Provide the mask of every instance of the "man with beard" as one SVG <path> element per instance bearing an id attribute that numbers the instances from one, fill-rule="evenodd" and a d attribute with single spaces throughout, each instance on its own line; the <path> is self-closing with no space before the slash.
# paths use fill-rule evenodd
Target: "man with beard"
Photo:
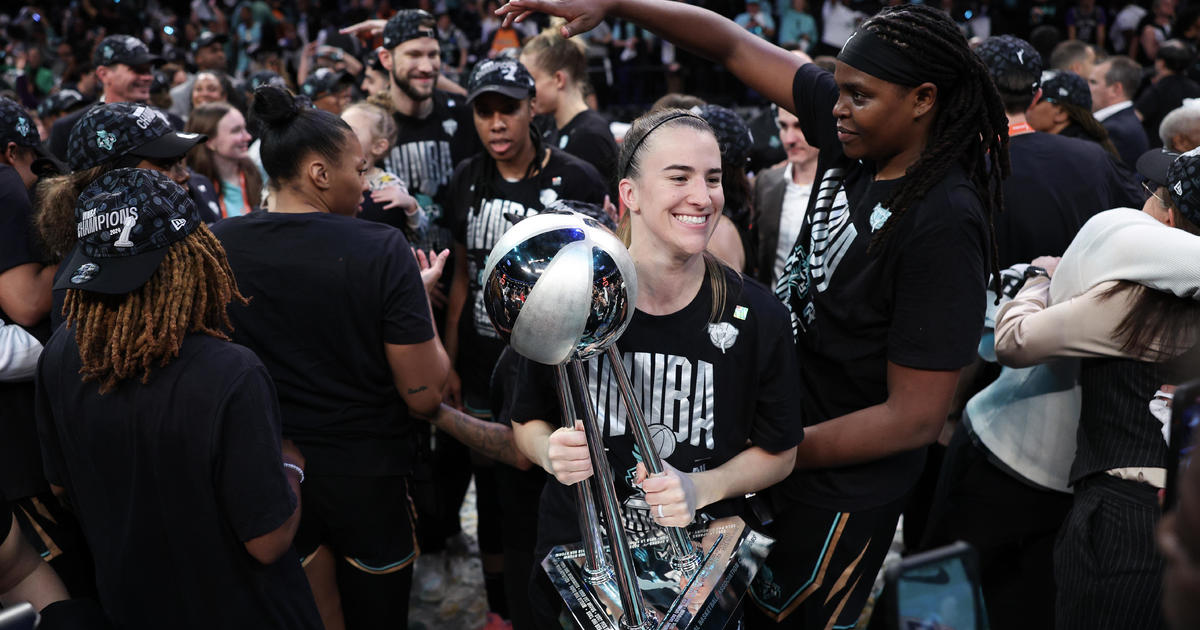
<path id="1" fill-rule="evenodd" d="M 460 96 L 441 90 L 438 86 L 449 87 L 448 83 L 439 83 L 441 58 L 435 18 L 423 9 L 400 10 L 383 25 L 381 20 L 368 20 L 343 29 L 342 33 L 377 32 L 382 24 L 384 45 L 378 51 L 379 62 L 389 79 L 389 92 L 396 110 L 395 119 L 399 129 L 398 139 L 380 167 L 401 177 L 434 222 L 441 224 L 444 189 L 455 166 L 481 148 L 472 130 L 471 112 Z M 448 243 L 432 243 L 429 247 L 444 248 Z"/>

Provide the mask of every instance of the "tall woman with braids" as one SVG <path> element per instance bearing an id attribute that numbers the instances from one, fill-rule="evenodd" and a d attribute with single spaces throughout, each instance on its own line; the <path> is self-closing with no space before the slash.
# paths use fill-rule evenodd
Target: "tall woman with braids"
<path id="1" fill-rule="evenodd" d="M 538 9 L 566 18 L 565 35 L 585 31 L 607 15 L 631 20 L 672 42 L 721 63 L 747 85 L 798 116 L 806 138 L 820 150 L 816 191 L 809 202 L 805 224 L 775 292 L 791 309 L 805 403 L 805 440 L 798 446 L 795 472 L 771 492 L 776 511 L 772 533 L 779 539 L 750 594 L 763 614 L 787 627 L 851 627 L 858 618 L 891 539 L 906 497 L 922 470 L 926 446 L 937 439 L 947 415 L 961 368 L 973 361 L 983 320 L 993 213 L 1000 207 L 1000 179 L 1008 172 L 1006 117 L 988 73 L 946 14 L 921 5 L 889 7 L 863 23 L 841 51 L 833 75 L 758 38 L 713 13 L 681 3 L 658 0 L 513 0 L 501 11 L 522 17 Z"/>
<path id="2" fill-rule="evenodd" d="M 185 191 L 161 173 L 140 169 L 116 169 L 101 176 L 81 193 L 75 211 L 79 244 L 65 263 L 55 288 L 66 288 L 66 325 L 55 331 L 42 356 L 36 384 L 38 427 L 50 483 L 65 488 L 94 554 L 99 601 L 116 628 L 320 628 L 320 619 L 292 542 L 300 517 L 300 489 L 306 461 L 290 443 L 281 444 L 281 419 L 274 385 L 262 362 L 249 349 L 229 342 L 230 321 L 225 310 L 232 301 L 245 305 L 221 246 L 205 226 Z"/>

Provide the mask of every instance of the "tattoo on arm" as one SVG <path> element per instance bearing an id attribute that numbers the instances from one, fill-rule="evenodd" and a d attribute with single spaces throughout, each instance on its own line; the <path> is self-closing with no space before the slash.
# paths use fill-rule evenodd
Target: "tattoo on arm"
<path id="1" fill-rule="evenodd" d="M 439 419 L 438 426 L 452 434 L 464 444 L 491 459 L 517 467 L 522 457 L 513 444 L 511 427 L 501 424 L 475 418 L 454 410 Z"/>

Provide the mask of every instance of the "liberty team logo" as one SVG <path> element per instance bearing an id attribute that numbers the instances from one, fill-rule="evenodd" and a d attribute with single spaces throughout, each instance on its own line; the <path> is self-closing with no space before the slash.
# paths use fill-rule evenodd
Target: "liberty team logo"
<path id="1" fill-rule="evenodd" d="M 111 133 L 104 130 L 98 130 L 96 133 L 97 141 L 97 145 L 101 148 L 107 151 L 111 151 L 113 148 L 117 138 L 116 134 Z"/>

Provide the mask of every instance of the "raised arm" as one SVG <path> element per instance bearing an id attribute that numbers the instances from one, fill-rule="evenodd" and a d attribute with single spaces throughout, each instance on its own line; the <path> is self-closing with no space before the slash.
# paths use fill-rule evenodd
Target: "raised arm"
<path id="1" fill-rule="evenodd" d="M 533 12 L 542 12 L 568 20 L 562 28 L 564 36 L 573 36 L 591 29 L 608 15 L 632 21 L 676 45 L 721 64 L 748 86 L 789 111 L 793 109 L 792 78 L 797 68 L 804 63 L 800 58 L 750 33 L 730 20 L 711 11 L 680 2 L 665 0 L 511 0 L 497 12 L 519 22 Z"/>

